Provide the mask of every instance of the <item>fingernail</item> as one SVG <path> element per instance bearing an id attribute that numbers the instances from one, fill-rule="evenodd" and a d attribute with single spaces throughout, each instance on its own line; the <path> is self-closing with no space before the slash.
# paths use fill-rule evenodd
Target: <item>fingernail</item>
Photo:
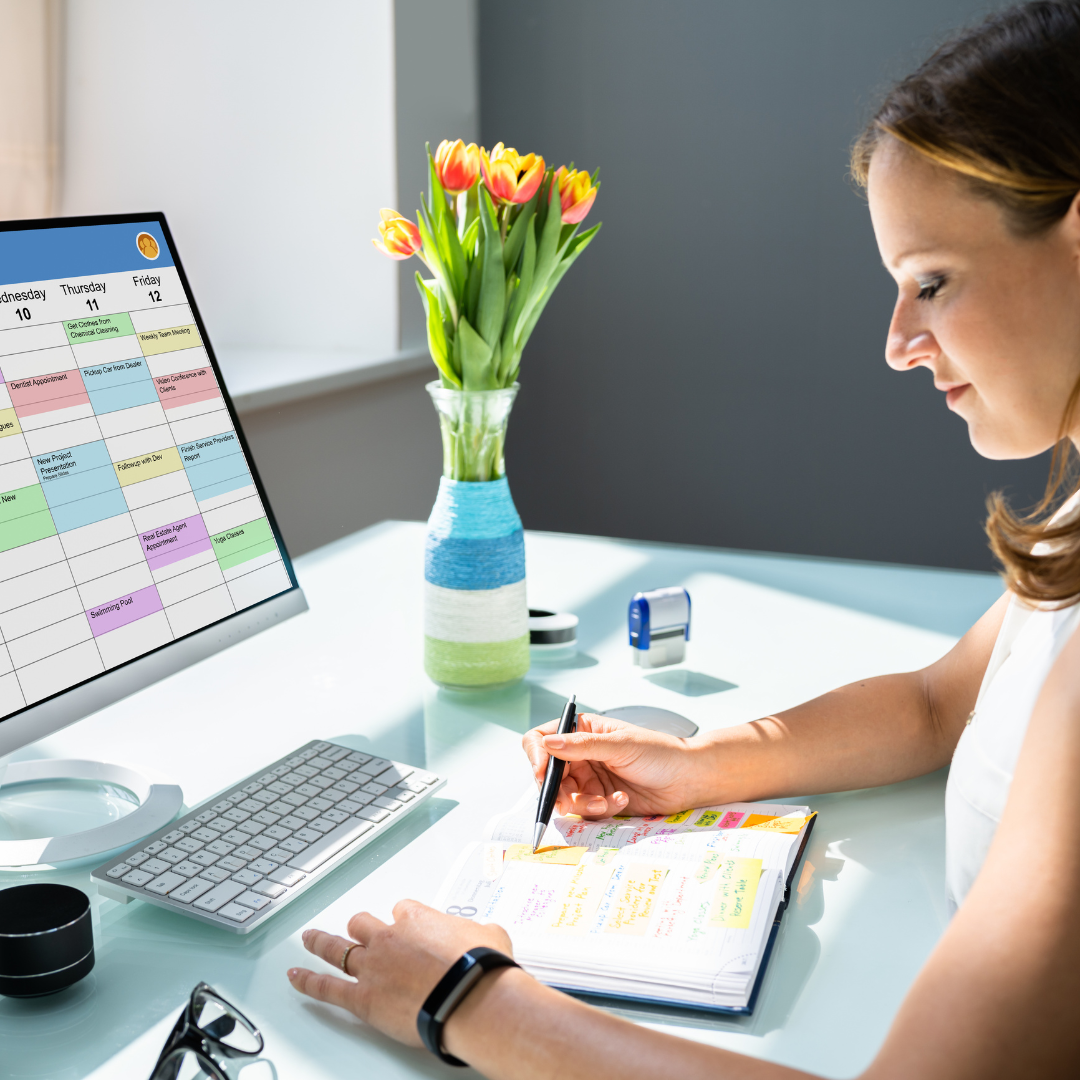
<path id="1" fill-rule="evenodd" d="M 299 969 L 294 968 L 288 970 L 287 975 L 290 981 L 295 980 L 299 973 Z"/>
<path id="2" fill-rule="evenodd" d="M 586 807 L 586 811 L 590 813 L 600 813 L 605 807 L 605 800 L 597 798 L 590 801 Z"/>
<path id="3" fill-rule="evenodd" d="M 613 797 L 615 801 L 621 804 L 627 802 L 628 802 L 628 796 L 624 793 L 622 791 L 614 793 Z"/>
<path id="4" fill-rule="evenodd" d="M 566 745 L 566 741 L 564 737 L 560 735 L 550 735 L 545 738 L 545 745 L 551 749 L 561 749 Z"/>

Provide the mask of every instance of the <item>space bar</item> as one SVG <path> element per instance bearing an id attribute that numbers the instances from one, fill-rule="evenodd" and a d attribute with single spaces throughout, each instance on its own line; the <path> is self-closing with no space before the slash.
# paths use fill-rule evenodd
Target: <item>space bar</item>
<path id="1" fill-rule="evenodd" d="M 291 868 L 310 873 L 373 827 L 369 822 L 350 820 L 338 826 L 304 851 L 291 859 L 287 865 Z"/>

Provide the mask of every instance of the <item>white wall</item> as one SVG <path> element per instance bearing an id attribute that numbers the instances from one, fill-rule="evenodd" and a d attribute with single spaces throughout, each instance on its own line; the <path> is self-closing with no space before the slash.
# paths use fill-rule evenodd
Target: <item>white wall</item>
<path id="1" fill-rule="evenodd" d="M 398 294 L 396 265 L 371 248 L 379 207 L 396 203 L 393 0 L 227 0 L 175 0 L 153 4 L 140 0 L 68 0 L 62 213 L 67 215 L 150 210 L 164 210 L 215 345 L 296 354 L 332 351 L 388 356 L 398 348 Z"/>

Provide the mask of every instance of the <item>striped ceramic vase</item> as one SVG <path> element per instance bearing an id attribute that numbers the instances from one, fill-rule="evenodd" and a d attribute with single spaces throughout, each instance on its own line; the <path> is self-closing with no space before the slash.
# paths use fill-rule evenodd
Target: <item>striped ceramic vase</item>
<path id="1" fill-rule="evenodd" d="M 433 384 L 429 388 L 440 414 L 444 449 L 444 473 L 429 521 L 425 553 L 425 671 L 439 685 L 455 688 L 477 688 L 503 685 L 519 680 L 530 667 L 523 531 L 504 473 L 502 449 L 509 410 L 516 390 L 476 392 L 450 391 Z M 454 473 L 490 477 L 485 479 L 456 479 Z"/>

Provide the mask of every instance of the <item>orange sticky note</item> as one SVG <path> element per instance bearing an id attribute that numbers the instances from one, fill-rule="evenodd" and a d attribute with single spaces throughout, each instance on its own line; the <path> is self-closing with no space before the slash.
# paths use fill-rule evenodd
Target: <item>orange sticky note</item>
<path id="1" fill-rule="evenodd" d="M 506 861 L 517 861 L 563 865 L 578 865 L 587 851 L 588 847 L 571 847 L 567 846 L 542 849 L 534 855 L 531 847 L 526 844 L 515 844 L 509 846 L 506 851 Z"/>

